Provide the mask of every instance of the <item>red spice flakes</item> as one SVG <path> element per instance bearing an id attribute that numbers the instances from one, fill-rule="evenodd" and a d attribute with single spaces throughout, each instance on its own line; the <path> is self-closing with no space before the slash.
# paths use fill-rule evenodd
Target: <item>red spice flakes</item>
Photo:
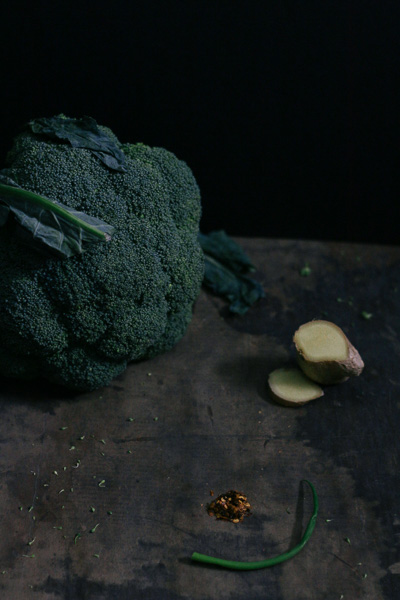
<path id="1" fill-rule="evenodd" d="M 247 497 L 243 494 L 234 490 L 231 490 L 219 496 L 212 502 L 208 505 L 207 509 L 210 516 L 214 516 L 218 519 L 228 520 L 234 523 L 238 523 L 242 521 L 245 516 L 249 516 L 251 514 L 250 509 L 250 504 L 247 500 Z"/>

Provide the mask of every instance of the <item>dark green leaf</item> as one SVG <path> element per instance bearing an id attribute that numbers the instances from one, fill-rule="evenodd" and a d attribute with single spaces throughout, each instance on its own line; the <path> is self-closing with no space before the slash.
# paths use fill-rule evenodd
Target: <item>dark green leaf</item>
<path id="1" fill-rule="evenodd" d="M 248 269 L 254 270 L 252 263 L 241 248 L 223 232 L 214 232 L 220 235 L 210 234 L 199 234 L 199 241 L 204 253 L 205 265 L 203 283 L 211 292 L 229 301 L 229 310 L 233 313 L 244 315 L 251 306 L 261 298 L 265 296 L 264 290 L 259 282 L 243 274 L 246 264 Z M 207 252 L 211 249 L 212 253 Z"/>
<path id="2" fill-rule="evenodd" d="M 68 118 L 63 115 L 60 115 L 48 118 L 40 118 L 30 121 L 28 125 L 32 132 L 36 134 L 45 136 L 51 139 L 71 144 L 73 148 L 84 148 L 90 150 L 109 168 L 116 171 L 125 172 L 125 155 L 113 139 L 112 139 L 99 127 L 94 119 L 86 116 L 78 119 Z"/>
<path id="3" fill-rule="evenodd" d="M 205 254 L 209 255 L 213 257 L 235 272 L 241 273 L 252 272 L 256 270 L 248 257 L 240 246 L 222 230 L 210 232 L 206 235 L 199 232 L 199 242 Z"/>
<path id="4" fill-rule="evenodd" d="M 0 173 L 0 226 L 6 223 L 11 214 L 21 227 L 16 229 L 20 236 L 22 241 L 30 243 L 34 246 L 39 246 L 64 257 L 68 257 L 83 252 L 85 244 L 103 241 L 109 241 L 113 232 L 113 227 L 96 218 L 70 208 L 62 204 L 21 188 L 8 177 Z"/>

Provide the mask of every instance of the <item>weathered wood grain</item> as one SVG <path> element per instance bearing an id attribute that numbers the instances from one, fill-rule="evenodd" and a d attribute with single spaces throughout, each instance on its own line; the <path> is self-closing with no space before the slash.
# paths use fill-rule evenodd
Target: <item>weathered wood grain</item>
<path id="1" fill-rule="evenodd" d="M 203 291 L 196 304 L 193 320 L 185 337 L 172 351 L 147 362 L 130 365 L 125 374 L 105 389 L 75 397 L 40 382 L 1 381 L 0 462 L 0 597 L 5 600 L 113 599 L 212 600 L 312 600 L 337 599 L 391 600 L 400 597 L 399 427 L 400 420 L 400 248 L 281 240 L 241 239 L 242 244 L 259 270 L 254 275 L 263 283 L 267 296 L 244 317 L 228 316 L 224 303 Z M 294 360 L 292 334 L 300 324 L 314 317 L 335 321 L 358 349 L 366 365 L 364 374 L 341 385 L 325 387 L 325 396 L 301 408 L 284 408 L 267 397 L 266 380 L 269 372 Z M 313 536 L 302 552 L 289 562 L 264 571 L 232 572 L 191 563 L 190 556 L 193 551 L 239 560 L 255 560 L 279 554 L 297 542 L 312 510 L 310 493 L 299 484 L 302 477 L 313 481 L 319 495 L 320 513 Z M 253 514 L 237 525 L 210 517 L 205 509 L 212 497 L 233 488 L 247 494 Z M 306 278 L 299 274 L 306 262 L 312 271 Z M 373 315 L 367 320 L 360 316 L 363 310 Z"/>

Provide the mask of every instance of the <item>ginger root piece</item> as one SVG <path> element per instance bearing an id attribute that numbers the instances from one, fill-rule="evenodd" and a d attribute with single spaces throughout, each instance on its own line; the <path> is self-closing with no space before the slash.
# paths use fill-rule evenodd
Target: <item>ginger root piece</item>
<path id="1" fill-rule="evenodd" d="M 268 380 L 269 391 L 273 399 L 280 404 L 287 406 L 300 406 L 324 395 L 323 390 L 314 382 L 304 375 L 302 371 L 296 367 L 279 368 L 270 373 Z"/>
<path id="2" fill-rule="evenodd" d="M 340 327 L 331 322 L 323 320 L 314 320 L 304 324 L 295 332 L 293 340 L 296 348 L 298 364 L 307 377 L 321 384 L 333 384 L 345 381 L 352 375 L 359 376 L 365 366 L 358 352 L 350 342 Z"/>

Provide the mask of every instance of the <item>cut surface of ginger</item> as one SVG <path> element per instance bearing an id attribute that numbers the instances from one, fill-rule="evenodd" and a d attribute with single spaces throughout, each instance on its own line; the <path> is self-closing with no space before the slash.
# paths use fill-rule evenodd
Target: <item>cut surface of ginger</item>
<path id="1" fill-rule="evenodd" d="M 347 341 L 340 329 L 332 323 L 325 321 L 310 321 L 307 325 L 300 328 L 296 334 L 296 344 L 298 348 L 308 360 L 317 361 L 339 361 L 346 360 L 348 353 L 348 346 Z"/>
<path id="2" fill-rule="evenodd" d="M 324 394 L 320 386 L 306 377 L 300 369 L 294 367 L 290 368 L 280 368 L 270 373 L 268 381 L 270 391 L 274 399 L 278 402 L 287 405 L 301 405 L 312 400 L 320 397 Z"/>

